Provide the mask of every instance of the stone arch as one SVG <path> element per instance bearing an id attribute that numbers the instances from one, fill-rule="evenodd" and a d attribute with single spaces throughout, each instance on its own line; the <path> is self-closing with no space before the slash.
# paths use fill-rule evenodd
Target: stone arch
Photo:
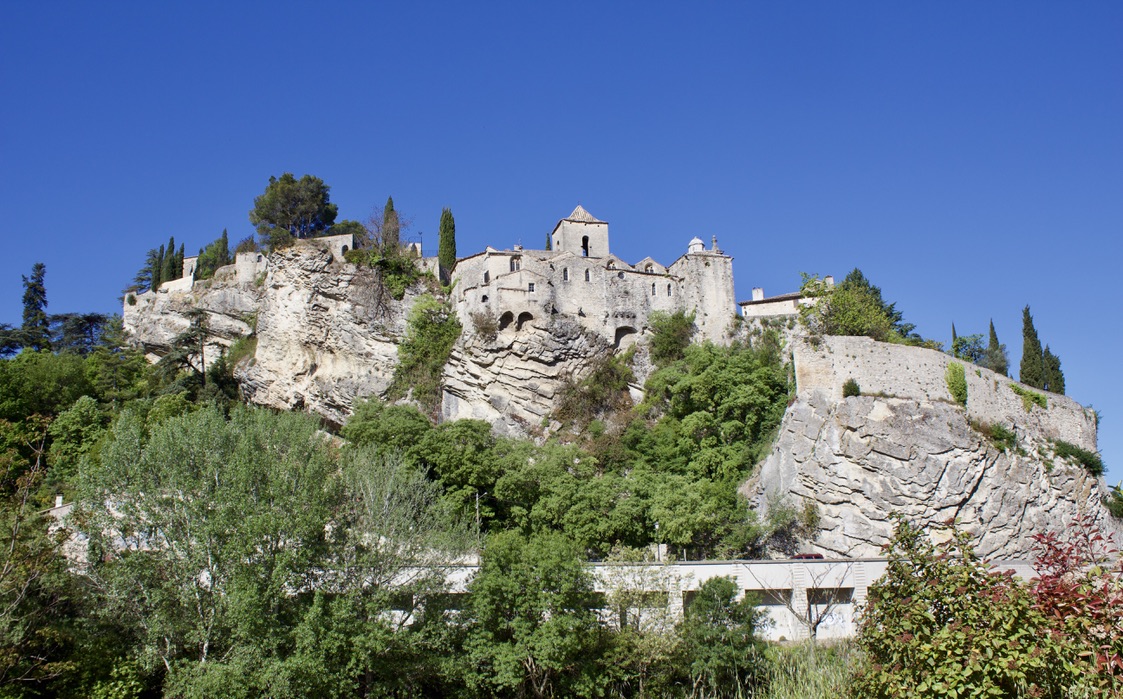
<path id="1" fill-rule="evenodd" d="M 520 313 L 517 319 L 516 324 L 516 330 L 522 330 L 524 324 L 529 322 L 533 320 L 534 316 L 529 312 L 523 311 L 525 312 Z"/>
<path id="2" fill-rule="evenodd" d="M 645 266 L 644 272 L 649 273 L 653 273 L 654 269 L 653 265 L 649 263 Z"/>
<path id="3" fill-rule="evenodd" d="M 510 311 L 502 313 L 498 320 L 498 330 L 506 330 L 514 321 L 514 314 Z"/>
<path id="4" fill-rule="evenodd" d="M 512 272 L 519 271 L 521 268 L 521 257 L 517 256 L 511 256 L 509 263 L 509 271 Z"/>
<path id="5" fill-rule="evenodd" d="M 616 329 L 614 343 L 616 348 L 625 348 L 634 344 L 637 338 L 637 332 L 636 328 L 628 326 L 621 326 Z"/>
<path id="6" fill-rule="evenodd" d="M 612 270 L 616 268 L 616 265 L 614 260 L 609 260 L 606 266 L 606 268 Z"/>
<path id="7" fill-rule="evenodd" d="M 589 236 L 582 236 L 582 256 L 588 257 L 589 253 Z"/>
<path id="8" fill-rule="evenodd" d="M 349 248 L 346 244 L 341 247 L 341 254 L 345 255 L 349 250 Z"/>

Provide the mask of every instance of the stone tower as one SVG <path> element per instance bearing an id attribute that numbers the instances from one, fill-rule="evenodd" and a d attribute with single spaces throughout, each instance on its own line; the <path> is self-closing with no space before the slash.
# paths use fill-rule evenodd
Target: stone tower
<path id="1" fill-rule="evenodd" d="M 609 256 L 608 222 L 598 220 L 579 204 L 568 217 L 560 220 L 551 234 L 553 251 L 569 252 L 577 256 L 599 258 Z"/>

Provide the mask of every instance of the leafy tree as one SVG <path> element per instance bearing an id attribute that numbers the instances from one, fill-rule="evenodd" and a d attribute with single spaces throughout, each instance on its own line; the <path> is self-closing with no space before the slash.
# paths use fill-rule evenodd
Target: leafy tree
<path id="1" fill-rule="evenodd" d="M 914 333 L 915 325 L 904 321 L 902 313 L 896 309 L 895 303 L 886 303 L 883 298 L 881 289 L 871 283 L 859 269 L 855 268 L 846 276 L 839 286 L 844 289 L 848 289 L 868 296 L 881 308 L 882 312 L 889 322 L 894 332 L 901 338 L 907 340 L 913 339 L 920 340 L 919 336 Z"/>
<path id="2" fill-rule="evenodd" d="M 139 291 L 147 290 L 155 291 L 163 281 L 163 270 L 165 250 L 162 244 L 160 248 L 150 249 L 146 255 L 145 262 L 134 278 L 133 287 Z"/>
<path id="3" fill-rule="evenodd" d="M 291 243 L 293 239 L 314 237 L 328 230 L 334 224 L 338 207 L 330 202 L 330 188 L 321 179 L 307 174 L 297 180 L 292 173 L 283 173 L 280 178 L 271 176 L 264 193 L 254 199 L 254 207 L 249 214 L 250 221 L 257 229 L 263 243 L 267 249 L 273 250 Z"/>
<path id="4" fill-rule="evenodd" d="M 233 251 L 234 256 L 240 253 L 251 252 L 258 252 L 262 249 L 260 247 L 252 235 L 250 235 L 238 242 Z"/>
<path id="5" fill-rule="evenodd" d="M 800 319 L 813 337 L 825 335 L 867 336 L 880 341 L 890 341 L 893 336 L 893 324 L 878 296 L 869 288 L 859 283 L 831 287 L 817 277 L 806 275 L 801 290 L 803 296 L 817 299 L 814 303 L 803 304 L 800 308 Z"/>
<path id="6" fill-rule="evenodd" d="M 695 314 L 687 314 L 680 310 L 672 314 L 658 311 L 651 314 L 649 322 L 652 331 L 651 346 L 651 359 L 657 367 L 662 367 L 672 362 L 682 359 L 687 348 L 690 344 L 696 329 L 694 325 Z"/>
<path id="7" fill-rule="evenodd" d="M 54 354 L 44 351 L 25 350 L 14 358 L 0 362 L 0 419 L 19 422 L 32 415 L 54 416 L 72 405 L 80 396 L 93 393 L 82 358 L 74 354 Z"/>
<path id="8" fill-rule="evenodd" d="M 233 256 L 230 251 L 227 231 L 224 229 L 220 237 L 199 252 L 195 273 L 195 279 L 207 279 L 213 277 L 216 270 L 233 262 Z"/>
<path id="9" fill-rule="evenodd" d="M 139 635 L 137 652 L 148 668 L 154 664 L 174 674 L 191 673 L 203 664 L 248 651 L 265 658 L 281 650 L 286 621 L 302 606 L 302 598 L 292 592 L 308 589 L 326 567 L 328 539 L 343 532 L 328 526 L 339 499 L 338 469 L 324 440 L 316 435 L 317 424 L 306 416 L 240 408 L 232 412 L 228 422 L 216 408 L 209 407 L 147 426 L 137 413 L 127 410 L 116 422 L 101 453 L 101 468 L 83 470 L 78 515 L 90 540 L 89 580 L 106 593 L 104 613 L 130 620 Z"/>
<path id="10" fill-rule="evenodd" d="M 386 452 L 399 452 L 410 462 L 417 462 L 420 448 L 428 434 L 434 429 L 428 418 L 415 407 L 406 405 L 388 405 L 376 399 L 358 402 L 342 430 L 342 435 L 355 445 L 372 446 Z M 456 422 L 447 425 L 460 424 Z"/>
<path id="11" fill-rule="evenodd" d="M 694 695 L 721 697 L 742 696 L 758 683 L 763 670 L 763 645 L 754 635 L 761 621 L 760 614 L 755 608 L 756 600 L 750 595 L 737 602 L 738 587 L 731 578 L 711 578 L 704 583 L 686 608 L 680 631 L 685 662 L 689 664 Z"/>
<path id="12" fill-rule="evenodd" d="M 50 334 L 49 319 L 46 312 L 47 302 L 45 283 L 45 264 L 38 262 L 33 265 L 30 278 L 23 276 L 23 321 L 21 329 L 23 347 L 34 350 L 45 350 L 50 349 Z"/>
<path id="13" fill-rule="evenodd" d="M 98 344 L 86 360 L 86 374 L 91 386 L 100 399 L 108 403 L 116 410 L 127 401 L 145 394 L 149 389 L 151 369 L 143 353 L 130 344 L 124 330 L 121 316 L 116 315 L 109 318 L 103 327 Z"/>
<path id="14" fill-rule="evenodd" d="M 899 518 L 889 545 L 887 573 L 869 589 L 868 603 L 859 628 L 858 644 L 865 653 L 865 661 L 853 679 L 852 690 L 855 697 L 944 696 L 1037 696 L 1060 697 L 1076 678 L 1063 638 L 1051 633 L 1050 624 L 1029 593 L 1008 574 L 990 573 L 987 564 L 976 556 L 967 535 L 953 530 L 946 542 L 934 545 L 924 531 Z"/>
<path id="15" fill-rule="evenodd" d="M 999 343 L 992 320 L 991 319 L 989 330 L 989 342 L 984 357 L 982 365 L 991 370 L 1003 375 L 1006 375 L 1008 371 L 1008 359 L 1005 345 Z"/>
<path id="16" fill-rule="evenodd" d="M 391 257 L 396 256 L 400 253 L 400 222 L 398 214 L 395 210 L 392 197 L 388 197 L 382 216 L 381 243 L 383 256 Z"/>
<path id="17" fill-rule="evenodd" d="M 954 337 L 952 343 L 952 355 L 975 364 L 982 364 L 986 357 L 986 351 L 982 345 L 982 334 L 974 334 L 970 335 Z"/>
<path id="18" fill-rule="evenodd" d="M 1057 356 L 1052 353 L 1047 344 L 1043 353 L 1043 363 L 1045 383 L 1044 388 L 1049 391 L 1054 393 L 1063 395 L 1065 392 L 1065 383 L 1060 360 Z"/>
<path id="19" fill-rule="evenodd" d="M 600 693 L 596 662 L 602 635 L 592 607 L 592 580 L 576 547 L 557 534 L 544 534 L 529 540 L 512 531 L 490 535 L 481 559 L 479 571 L 469 587 L 470 599 L 467 624 L 465 681 L 470 687 L 487 696 L 514 697 L 594 696 Z"/>
<path id="20" fill-rule="evenodd" d="M 50 478 L 54 483 L 64 482 L 69 483 L 76 474 L 80 461 L 95 449 L 99 437 L 105 429 L 106 419 L 95 400 L 88 396 L 82 396 L 71 406 L 60 414 L 50 425 L 48 433 L 52 439 L 49 451 Z"/>
<path id="21" fill-rule="evenodd" d="M 456 264 L 457 256 L 455 233 L 455 221 L 451 210 L 447 207 L 442 210 L 439 231 L 439 241 L 438 256 L 442 279 L 448 280 Z"/>
<path id="22" fill-rule="evenodd" d="M 1023 348 L 1018 381 L 1032 388 L 1045 389 L 1045 372 L 1043 352 L 1033 321 L 1028 304 L 1023 310 Z"/>

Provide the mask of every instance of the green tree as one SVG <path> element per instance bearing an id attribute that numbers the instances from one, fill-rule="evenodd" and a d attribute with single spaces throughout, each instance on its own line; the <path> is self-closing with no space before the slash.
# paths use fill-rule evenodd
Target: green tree
<path id="1" fill-rule="evenodd" d="M 45 350 L 50 349 L 50 327 L 49 320 L 46 310 L 48 304 L 45 285 L 45 264 L 38 262 L 33 265 L 31 277 L 23 276 L 23 321 L 21 329 L 22 337 L 22 345 L 26 348 L 34 350 Z"/>
<path id="2" fill-rule="evenodd" d="M 650 342 L 651 346 L 651 359 L 658 368 L 683 358 L 696 330 L 694 323 L 695 317 L 694 313 L 686 314 L 681 310 L 671 314 L 659 311 L 653 312 L 649 319 L 652 335 Z"/>
<path id="3" fill-rule="evenodd" d="M 994 327 L 993 320 L 991 320 L 989 330 L 989 342 L 985 353 L 983 366 L 995 372 L 1005 376 L 1008 371 L 1008 360 L 1006 348 L 1004 344 L 1000 344 Z"/>
<path id="4" fill-rule="evenodd" d="M 406 334 L 399 347 L 399 363 L 388 391 L 389 395 L 399 397 L 411 393 L 413 398 L 430 411 L 435 411 L 439 400 L 442 370 L 462 329 L 456 315 L 446 303 L 427 294 L 418 298 L 410 312 L 407 322 Z"/>
<path id="5" fill-rule="evenodd" d="M 90 538 L 89 580 L 106 593 L 104 613 L 130 620 L 138 634 L 138 654 L 147 667 L 158 666 L 174 673 L 189 673 L 208 662 L 249 652 L 265 658 L 281 650 L 287 621 L 304 603 L 293 591 L 307 590 L 326 567 L 329 538 L 342 535 L 342 529 L 328 526 L 339 500 L 338 468 L 314 421 L 304 415 L 238 408 L 227 421 L 219 410 L 209 407 L 147 426 L 137 413 L 128 410 L 117 420 L 101 453 L 101 468 L 82 470 L 79 519 Z"/>
<path id="6" fill-rule="evenodd" d="M 439 231 L 439 243 L 438 256 L 442 280 L 448 281 L 457 261 L 457 255 L 455 235 L 455 221 L 451 210 L 447 207 L 442 210 Z"/>
<path id="7" fill-rule="evenodd" d="M 51 316 L 52 332 L 51 346 L 56 352 L 70 352 L 85 356 L 89 356 L 99 344 L 102 335 L 109 320 L 109 316 L 98 313 L 65 313 Z"/>
<path id="8" fill-rule="evenodd" d="M 952 355 L 956 357 L 960 356 L 956 352 L 956 343 L 958 339 L 956 329 L 954 323 L 952 323 L 951 332 L 951 341 Z"/>
<path id="9" fill-rule="evenodd" d="M 685 610 L 684 620 L 679 629 L 685 661 L 689 664 L 694 696 L 739 697 L 748 694 L 758 682 L 764 668 L 762 651 L 764 646 L 754 635 L 760 623 L 760 613 L 755 610 L 756 601 L 750 594 L 737 602 L 738 586 L 729 578 L 711 578 L 704 583 Z"/>
<path id="10" fill-rule="evenodd" d="M 1043 352 L 1033 321 L 1028 304 L 1023 310 L 1023 348 L 1018 381 L 1032 388 L 1045 389 L 1045 372 Z"/>
<path id="11" fill-rule="evenodd" d="M 1063 395 L 1065 392 L 1065 383 L 1060 360 L 1057 356 L 1052 353 L 1047 344 L 1043 353 L 1043 364 L 1045 383 L 1043 388 L 1051 392 Z"/>
<path id="12" fill-rule="evenodd" d="M 1009 576 L 990 572 L 987 563 L 976 556 L 967 535 L 953 530 L 945 543 L 935 545 L 924 531 L 899 518 L 890 542 L 887 572 L 879 582 L 870 587 L 867 605 L 859 629 L 858 642 L 866 658 L 853 680 L 852 690 L 855 697 L 883 698 L 909 696 L 1026 696 L 1061 697 L 1076 677 L 1073 667 L 1066 659 L 1065 638 L 1051 633 L 1048 621 L 1025 588 Z"/>
<path id="13" fill-rule="evenodd" d="M 162 282 L 178 279 L 182 276 L 182 264 L 177 264 L 178 258 L 176 249 L 174 236 L 171 236 L 165 250 L 162 264 L 161 277 Z"/>
<path id="14" fill-rule="evenodd" d="M 398 214 L 395 210 L 392 197 L 388 197 L 382 215 L 381 244 L 383 257 L 397 257 L 400 252 L 400 222 Z"/>
<path id="15" fill-rule="evenodd" d="M 872 284 L 858 268 L 854 268 L 843 280 L 840 287 L 868 295 L 881 309 L 884 315 L 888 320 L 894 332 L 903 339 L 921 339 L 914 333 L 915 325 L 904 321 L 902 312 L 897 310 L 895 304 L 885 302 L 880 288 Z"/>
<path id="16" fill-rule="evenodd" d="M 200 250 L 196 264 L 195 279 L 207 279 L 212 278 L 216 270 L 233 262 L 233 257 L 230 251 L 227 231 L 224 229 L 220 237 L 204 248 Z"/>
<path id="17" fill-rule="evenodd" d="M 954 337 L 952 344 L 952 355 L 975 364 L 982 364 L 986 357 L 986 351 L 982 343 L 982 334 L 970 334 L 972 335 Z"/>
<path id="18" fill-rule="evenodd" d="M 254 199 L 254 207 L 249 214 L 250 221 L 256 228 L 265 247 L 270 250 L 283 247 L 298 238 L 307 238 L 322 234 L 333 226 L 337 213 L 337 205 L 330 203 L 329 188 L 321 179 L 307 174 L 297 180 L 292 173 L 283 173 L 280 178 L 271 177 L 264 193 Z"/>
<path id="19" fill-rule="evenodd" d="M 557 534 L 545 534 L 528 540 L 513 531 L 490 535 L 477 574 L 469 587 L 470 598 L 465 646 L 467 664 L 465 682 L 486 697 L 542 697 L 595 696 L 600 692 L 596 660 L 603 635 L 592 610 L 592 580 L 576 547 Z"/>

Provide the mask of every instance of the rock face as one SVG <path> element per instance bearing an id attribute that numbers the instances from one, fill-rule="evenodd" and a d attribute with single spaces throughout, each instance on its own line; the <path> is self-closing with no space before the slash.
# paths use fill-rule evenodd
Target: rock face
<path id="1" fill-rule="evenodd" d="M 893 530 L 892 512 L 924 525 L 955 520 L 976 537 L 978 552 L 992 558 L 1029 559 L 1032 534 L 1065 526 L 1077 513 L 1089 513 L 1109 532 L 1117 526 L 1101 506 L 1102 484 L 1081 465 L 1054 456 L 1052 438 L 1095 449 L 1095 419 L 1071 399 L 1048 394 L 1049 407 L 1026 410 L 1019 396 L 1006 386 L 1011 380 L 983 370 L 974 376 L 966 408 L 951 402 L 942 373 L 951 359 L 935 351 L 887 345 L 857 338 L 828 338 L 818 350 L 797 342 L 795 353 L 798 399 L 786 412 L 773 451 L 743 490 L 761 506 L 816 504 L 822 525 L 813 547 L 828 555 L 877 556 Z M 1001 424 L 1017 434 L 1017 447 L 1003 452 L 968 422 L 982 423 Z M 884 395 L 842 398 L 841 385 L 845 377 L 857 379 L 862 387 Z M 883 389 L 892 384 L 896 390 L 893 396 Z M 876 357 L 876 361 L 860 361 L 861 356 Z"/>
<path id="2" fill-rule="evenodd" d="M 378 271 L 344 262 L 336 246 L 314 239 L 274 253 L 258 268 L 223 268 L 211 279 L 180 290 L 141 294 L 134 305 L 125 305 L 125 326 L 154 361 L 168 352 L 177 336 L 189 327 L 188 313 L 194 309 L 204 311 L 212 336 L 205 353 L 210 362 L 238 338 L 256 334 L 256 353 L 234 369 L 246 400 L 273 408 L 310 410 L 332 423 L 343 424 L 357 400 L 384 395 L 392 381 L 409 314 L 424 285 L 414 285 L 401 301 L 393 299 L 380 283 Z M 443 419 L 475 418 L 489 421 L 502 434 L 523 435 L 540 426 L 555 406 L 555 397 L 568 380 L 581 377 L 594 359 L 612 350 L 610 343 L 563 316 L 549 315 L 482 333 L 471 316 L 459 318 L 464 329 L 443 373 L 444 394 L 440 412 Z"/>

